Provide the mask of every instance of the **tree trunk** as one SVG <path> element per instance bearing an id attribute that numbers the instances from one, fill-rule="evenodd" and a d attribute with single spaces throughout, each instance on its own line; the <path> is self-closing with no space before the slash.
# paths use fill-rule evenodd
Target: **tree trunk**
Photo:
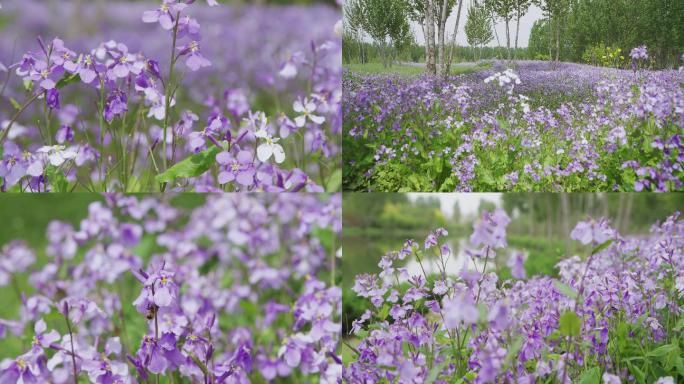
<path id="1" fill-rule="evenodd" d="M 455 49 L 456 42 L 456 38 L 458 30 L 461 15 L 461 11 L 464 0 L 459 0 L 456 22 L 454 29 L 454 32 L 452 36 L 451 44 L 448 62 L 447 69 L 449 71 L 450 71 L 453 58 L 453 54 Z"/>
<path id="2" fill-rule="evenodd" d="M 555 57 L 556 62 L 559 62 L 560 48 L 560 17 L 558 17 L 558 19 L 556 23 L 556 59 Z"/>
<path id="3" fill-rule="evenodd" d="M 445 44 L 445 40 L 446 30 L 445 32 L 447 13 L 447 0 L 442 0 L 441 12 L 438 27 L 438 74 L 445 77 L 448 72 L 446 70 Z"/>
<path id="4" fill-rule="evenodd" d="M 552 45 L 553 47 L 553 28 L 552 23 L 551 24 L 552 19 L 549 15 L 548 23 L 549 23 L 548 27 L 549 31 L 549 38 L 548 42 L 549 56 L 549 61 L 553 61 Z"/>
<path id="5" fill-rule="evenodd" d="M 565 240 L 565 254 L 569 255 L 571 243 L 570 240 L 570 214 L 569 197 L 567 193 L 560 193 L 561 200 L 562 224 L 562 229 L 563 233 L 562 235 Z"/>
<path id="6" fill-rule="evenodd" d="M 421 23 L 421 27 L 422 29 L 425 42 L 425 59 L 427 65 L 428 49 L 428 40 L 426 28 L 424 21 L 422 22 Z"/>
<path id="7" fill-rule="evenodd" d="M 490 15 L 492 26 L 497 43 L 497 47 L 499 47 L 501 46 L 500 41 L 496 27 L 496 20 L 493 14 Z M 498 59 L 498 54 L 497 57 Z"/>
<path id="8" fill-rule="evenodd" d="M 517 60 L 517 53 L 518 46 L 519 30 L 520 22 L 521 14 L 520 16 L 520 12 L 519 8 L 517 13 L 516 28 L 515 42 L 514 55 L 514 60 Z"/>
<path id="9" fill-rule="evenodd" d="M 505 22 L 506 33 L 507 51 L 507 58 L 509 62 L 511 59 L 510 40 L 509 21 L 509 19 L 506 19 Z"/>
<path id="10" fill-rule="evenodd" d="M 433 0 L 425 0 L 426 6 L 425 18 L 427 34 L 427 39 L 426 43 L 427 47 L 426 68 L 428 74 L 436 75 L 435 54 L 434 48 L 435 42 L 435 30 L 434 32 L 435 21 L 433 4 Z"/>

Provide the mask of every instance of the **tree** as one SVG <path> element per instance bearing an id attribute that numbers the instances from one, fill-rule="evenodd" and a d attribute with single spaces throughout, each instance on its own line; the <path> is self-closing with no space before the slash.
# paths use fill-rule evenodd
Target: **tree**
<path id="1" fill-rule="evenodd" d="M 358 0 L 358 11 L 361 15 L 355 15 L 360 23 L 362 28 L 374 41 L 379 47 L 384 67 L 391 66 L 394 56 L 393 52 L 396 51 L 396 47 L 402 44 L 409 39 L 410 33 L 410 27 L 407 20 L 407 11 L 404 1 L 400 0 Z"/>
<path id="2" fill-rule="evenodd" d="M 426 41 L 427 50 L 426 57 L 426 70 L 428 74 L 436 75 L 436 72 L 435 54 L 434 47 L 435 38 L 434 23 L 435 18 L 434 13 L 434 7 L 433 0 L 424 0 L 425 4 Z"/>
<path id="3" fill-rule="evenodd" d="M 561 35 L 562 22 L 570 8 L 570 0 L 534 0 L 535 4 L 539 6 L 548 19 L 553 22 L 553 31 L 550 31 L 550 36 L 555 30 L 555 35 L 553 39 L 549 39 L 555 41 L 555 61 L 558 62 L 560 58 L 560 51 L 561 47 L 560 43 Z"/>
<path id="4" fill-rule="evenodd" d="M 468 43 L 470 45 L 474 48 L 480 48 L 490 42 L 493 37 L 491 22 L 488 11 L 484 6 L 476 4 L 469 8 L 465 27 L 465 31 Z"/>
<path id="5" fill-rule="evenodd" d="M 504 21 L 506 30 L 506 36 L 507 52 L 508 60 L 511 60 L 511 56 L 510 31 L 510 22 L 514 16 L 515 12 L 515 4 L 517 0 L 485 0 L 484 3 L 487 8 L 495 15 Z"/>
<path id="6" fill-rule="evenodd" d="M 531 0 L 514 0 L 514 7 L 516 15 L 516 31 L 515 38 L 514 59 L 518 58 L 517 57 L 517 53 L 519 36 L 519 32 L 520 20 L 528 11 L 531 4 Z"/>
<path id="7" fill-rule="evenodd" d="M 540 19 L 534 22 L 530 33 L 528 47 L 528 52 L 531 58 L 536 59 L 545 56 L 552 57 L 549 50 L 550 46 L 550 41 L 549 36 L 550 24 L 548 20 Z"/>
<path id="8" fill-rule="evenodd" d="M 456 45 L 456 38 L 460 22 L 461 14 L 462 7 L 464 0 L 459 0 L 457 14 L 457 16 L 451 41 L 449 57 L 447 65 L 447 72 L 449 72 L 452 64 L 454 50 Z"/>
<path id="9" fill-rule="evenodd" d="M 347 0 L 344 5 L 343 11 L 344 23 L 344 33 L 350 36 L 353 41 L 358 43 L 358 51 L 360 62 L 364 63 L 365 61 L 363 49 L 364 46 L 363 41 L 363 34 L 364 14 L 359 0 Z"/>

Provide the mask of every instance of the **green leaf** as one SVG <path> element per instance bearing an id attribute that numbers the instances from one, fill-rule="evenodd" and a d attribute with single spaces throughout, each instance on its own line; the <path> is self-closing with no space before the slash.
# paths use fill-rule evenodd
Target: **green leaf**
<path id="1" fill-rule="evenodd" d="M 439 374 L 449 362 L 449 360 L 447 359 L 437 365 L 432 367 L 432 368 L 429 372 L 424 382 L 427 384 L 433 384 L 436 380 Z"/>
<path id="2" fill-rule="evenodd" d="M 156 181 L 160 183 L 171 182 L 178 178 L 197 177 L 206 172 L 214 164 L 216 155 L 223 149 L 213 146 L 212 147 L 201 152 L 194 154 L 187 158 L 175 164 L 164 172 L 155 177 Z"/>
<path id="3" fill-rule="evenodd" d="M 577 315 L 574 311 L 568 309 L 560 316 L 559 323 L 559 329 L 561 333 L 566 336 L 575 336 L 579 335 L 581 326 L 581 321 Z"/>
<path id="4" fill-rule="evenodd" d="M 508 349 L 507 354 L 505 361 L 506 361 L 506 365 L 510 364 L 515 358 L 522 347 L 523 343 L 523 337 L 519 335 L 513 341 Z"/>
<path id="5" fill-rule="evenodd" d="M 342 170 L 340 169 L 336 169 L 329 179 L 326 186 L 326 192 L 328 193 L 337 192 L 339 191 L 342 184 Z"/>
<path id="6" fill-rule="evenodd" d="M 332 251 L 334 236 L 334 231 L 330 228 L 326 228 L 314 227 L 311 232 L 314 237 L 319 239 L 319 240 L 326 250 Z"/>
<path id="7" fill-rule="evenodd" d="M 593 249 L 591 254 L 594 255 L 604 250 L 613 243 L 613 240 L 612 239 L 604 242 Z"/>
<path id="8" fill-rule="evenodd" d="M 645 374 L 638 366 L 631 363 L 632 362 L 627 362 L 628 367 L 629 371 L 633 374 L 639 383 L 644 383 L 646 375 Z"/>
<path id="9" fill-rule="evenodd" d="M 193 362 L 198 366 L 205 376 L 205 378 L 208 373 L 208 370 L 205 364 L 196 356 L 192 353 L 189 352 L 189 354 Z"/>
<path id="10" fill-rule="evenodd" d="M 13 98 L 10 98 L 10 102 L 14 108 L 18 110 L 21 109 L 21 105 Z"/>
<path id="11" fill-rule="evenodd" d="M 675 344 L 667 344 L 659 347 L 647 353 L 647 356 L 652 357 L 661 358 L 666 356 L 675 350 L 678 350 L 678 346 Z"/>
<path id="12" fill-rule="evenodd" d="M 568 285 L 557 280 L 553 281 L 555 287 L 568 298 L 575 299 L 577 298 L 578 294 L 573 288 Z"/>
<path id="13" fill-rule="evenodd" d="M 601 374 L 600 368 L 598 367 L 594 367 L 585 371 L 584 371 L 580 377 L 580 379 L 579 383 L 582 384 L 600 384 Z"/>
<path id="14" fill-rule="evenodd" d="M 80 77 L 78 73 L 73 73 L 75 74 L 66 74 L 57 82 L 56 87 L 58 89 L 62 88 L 70 84 L 80 81 Z"/>
<path id="15" fill-rule="evenodd" d="M 204 276 L 205 275 L 206 275 L 211 271 L 219 264 L 219 261 L 218 257 L 214 256 L 210 258 L 210 259 L 200 266 L 199 271 L 200 275 Z"/>
<path id="16" fill-rule="evenodd" d="M 390 309 L 390 308 L 386 303 L 382 308 L 380 312 L 379 311 L 378 316 L 381 321 L 384 321 L 387 317 L 389 313 Z"/>
<path id="17" fill-rule="evenodd" d="M 49 165 L 45 171 L 45 174 L 50 184 L 54 190 L 54 192 L 68 192 L 68 182 L 62 171 L 57 167 Z"/>

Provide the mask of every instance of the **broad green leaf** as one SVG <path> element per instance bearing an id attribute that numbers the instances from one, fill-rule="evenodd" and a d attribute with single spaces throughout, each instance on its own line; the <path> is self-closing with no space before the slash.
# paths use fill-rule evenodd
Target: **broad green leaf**
<path id="1" fill-rule="evenodd" d="M 218 257 L 214 256 L 210 258 L 210 259 L 200 266 L 199 271 L 200 275 L 206 275 L 214 269 L 219 264 L 219 260 Z"/>
<path id="2" fill-rule="evenodd" d="M 594 367 L 585 371 L 584 371 L 580 377 L 580 379 L 579 383 L 582 384 L 600 384 L 601 376 L 601 372 L 599 367 Z"/>
<path id="3" fill-rule="evenodd" d="M 432 368 L 429 372 L 424 382 L 427 384 L 433 384 L 437 378 L 439 374 L 449 362 L 449 360 L 444 360 L 443 362 L 437 365 L 432 367 Z"/>
<path id="4" fill-rule="evenodd" d="M 334 237 L 334 233 L 331 228 L 324 228 L 316 227 L 312 229 L 311 234 L 316 238 L 318 238 L 321 243 L 328 251 L 332 251 Z"/>
<path id="5" fill-rule="evenodd" d="M 331 176 L 327 183 L 326 188 L 325 188 L 327 193 L 337 192 L 339 191 L 342 184 L 342 170 L 337 168 Z"/>
<path id="6" fill-rule="evenodd" d="M 664 357 L 668 355 L 672 352 L 674 351 L 678 351 L 679 347 L 675 344 L 667 344 L 659 347 L 647 353 L 647 356 L 652 357 L 660 358 Z"/>
<path id="7" fill-rule="evenodd" d="M 379 319 L 382 321 L 384 321 L 387 317 L 389 313 L 390 309 L 389 305 L 385 304 L 382 308 L 380 312 L 378 314 Z"/>
<path id="8" fill-rule="evenodd" d="M 604 242 L 593 249 L 591 254 L 594 255 L 604 250 L 613 243 L 613 240 L 612 239 Z"/>
<path id="9" fill-rule="evenodd" d="M 211 168 L 215 161 L 215 156 L 223 149 L 213 146 L 212 147 L 201 152 L 194 154 L 187 158 L 177 163 L 164 172 L 155 177 L 156 181 L 160 183 L 171 182 L 178 178 L 198 177 Z"/>
<path id="10" fill-rule="evenodd" d="M 80 80 L 80 76 L 77 72 L 73 74 L 65 74 L 57 83 L 55 87 L 59 89 L 64 87 L 70 84 L 81 81 Z"/>
<path id="11" fill-rule="evenodd" d="M 578 294 L 573 288 L 568 285 L 557 280 L 554 280 L 553 282 L 556 289 L 557 289 L 567 297 L 572 299 L 576 299 L 578 295 Z"/>
<path id="12" fill-rule="evenodd" d="M 49 165 L 45 171 L 45 174 L 50 184 L 54 190 L 54 192 L 68 192 L 68 182 L 66 178 L 62 172 L 59 168 L 51 165 Z"/>
<path id="13" fill-rule="evenodd" d="M 581 321 L 577 315 L 574 311 L 568 309 L 560 316 L 559 323 L 559 329 L 561 333 L 566 336 L 575 336 L 579 335 L 581 327 Z"/>

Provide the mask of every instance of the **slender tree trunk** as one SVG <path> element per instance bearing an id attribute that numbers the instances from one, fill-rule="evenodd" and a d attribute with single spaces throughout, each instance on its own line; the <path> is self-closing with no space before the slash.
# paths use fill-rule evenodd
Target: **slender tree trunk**
<path id="1" fill-rule="evenodd" d="M 435 42 L 435 21 L 433 4 L 433 0 L 425 0 L 426 7 L 425 18 L 427 34 L 427 39 L 426 43 L 428 48 L 427 49 L 426 67 L 427 73 L 432 75 L 436 75 L 435 54 L 434 48 Z"/>
<path id="2" fill-rule="evenodd" d="M 559 16 L 556 25 L 556 59 L 555 57 L 556 62 L 559 62 L 560 50 L 560 18 Z"/>
<path id="3" fill-rule="evenodd" d="M 509 23 L 509 19 L 506 19 L 505 22 L 506 33 L 507 51 L 507 58 L 509 62 L 511 59 L 511 49 L 510 38 Z"/>
<path id="4" fill-rule="evenodd" d="M 500 41 L 496 27 L 496 20 L 493 14 L 490 15 L 492 26 L 497 43 L 497 47 L 499 47 L 501 46 Z M 497 56 L 498 58 L 498 55 Z"/>
<path id="5" fill-rule="evenodd" d="M 447 0 L 443 0 L 442 3 L 441 10 L 438 27 L 438 72 L 440 76 L 446 76 L 448 72 L 446 71 L 445 42 L 446 29 L 447 9 Z"/>
<path id="6" fill-rule="evenodd" d="M 519 35 L 520 18 L 521 18 L 520 10 L 519 8 L 517 13 L 516 28 L 515 43 L 514 56 L 514 60 L 517 60 L 517 54 Z"/>
<path id="7" fill-rule="evenodd" d="M 449 72 L 450 70 L 453 59 L 456 42 L 456 38 L 458 30 L 461 15 L 461 11 L 464 0 L 459 0 L 459 3 L 457 13 L 456 23 L 454 28 L 454 32 L 452 36 L 451 44 L 448 62 L 447 69 Z"/>
<path id="8" fill-rule="evenodd" d="M 425 21 L 421 22 L 421 27 L 422 29 L 425 42 L 425 59 L 427 65 L 428 50 L 429 48 L 428 41 L 428 37 L 426 29 L 426 26 L 424 22 Z"/>
<path id="9" fill-rule="evenodd" d="M 569 195 L 566 193 L 560 193 L 561 200 L 562 224 L 562 235 L 565 240 L 565 251 L 566 255 L 569 255 L 570 248 L 571 244 L 569 234 L 570 236 L 570 212 Z"/>
<path id="10" fill-rule="evenodd" d="M 631 217 L 631 213 L 633 204 L 633 200 L 634 194 L 630 193 L 628 194 L 627 195 L 627 201 L 626 205 L 625 214 L 623 218 L 623 227 L 622 232 L 627 232 L 630 226 Z"/>
<path id="11" fill-rule="evenodd" d="M 549 31 L 549 38 L 548 42 L 549 56 L 549 61 L 553 61 L 552 45 L 553 47 L 553 32 L 552 19 L 549 15 L 548 23 L 549 23 L 548 27 Z"/>

